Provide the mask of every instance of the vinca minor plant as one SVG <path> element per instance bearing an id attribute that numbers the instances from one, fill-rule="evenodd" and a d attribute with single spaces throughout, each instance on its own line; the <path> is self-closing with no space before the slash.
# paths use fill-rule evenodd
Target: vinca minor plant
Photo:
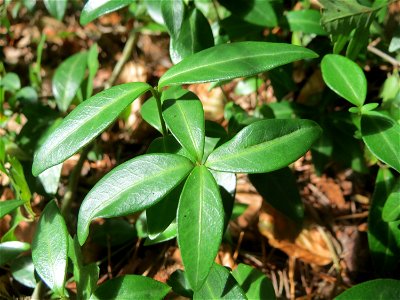
<path id="1" fill-rule="evenodd" d="M 74 275 L 79 277 L 78 288 L 80 294 L 94 299 L 116 297 L 142 297 L 161 298 L 169 292 L 169 287 L 152 279 L 134 275 L 127 275 L 107 282 L 95 290 L 96 269 L 94 265 L 83 266 L 79 247 L 87 241 L 91 222 L 97 218 L 109 218 L 123 216 L 146 210 L 150 239 L 156 239 L 168 228 L 175 225 L 177 239 L 185 269 L 185 274 L 194 298 L 214 298 L 228 292 L 237 299 L 246 299 L 247 292 L 240 286 L 241 276 L 238 270 L 231 274 L 224 268 L 214 263 L 233 205 L 233 197 L 226 197 L 225 179 L 234 177 L 234 173 L 262 173 L 280 169 L 290 164 L 306 153 L 321 133 L 321 129 L 314 121 L 301 119 L 268 119 L 256 121 L 245 127 L 229 140 L 223 131 L 209 130 L 216 125 L 205 121 L 202 103 L 195 94 L 184 89 L 182 85 L 225 80 L 241 77 L 248 77 L 297 60 L 317 58 L 314 52 L 303 47 L 280 43 L 256 42 L 237 42 L 212 47 L 185 58 L 166 72 L 155 87 L 143 82 L 135 82 L 118 85 L 97 94 L 78 105 L 47 137 L 35 154 L 32 173 L 37 176 L 49 168 L 63 162 L 91 142 L 112 123 L 132 101 L 149 91 L 152 96 L 143 108 L 143 117 L 163 134 L 151 144 L 147 154 L 135 157 L 116 167 L 101 179 L 84 198 L 79 211 L 76 239 L 69 237 L 65 223 L 55 203 L 51 201 L 41 216 L 33 244 L 33 261 L 38 275 L 57 295 L 65 297 L 65 276 L 69 256 L 74 265 Z M 119 287 L 116 292 L 109 288 L 112 283 Z M 228 285 L 229 280 L 235 284 Z"/>

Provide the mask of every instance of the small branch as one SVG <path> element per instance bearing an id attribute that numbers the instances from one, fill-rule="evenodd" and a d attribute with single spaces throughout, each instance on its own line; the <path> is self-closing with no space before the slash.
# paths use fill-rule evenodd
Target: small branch
<path id="1" fill-rule="evenodd" d="M 400 61 L 390 56 L 374 46 L 370 44 L 367 48 L 368 50 L 369 51 L 380 57 L 390 63 L 396 68 L 399 68 L 400 66 Z"/>
<path id="2" fill-rule="evenodd" d="M 109 88 L 113 85 L 120 74 L 122 70 L 123 67 L 128 60 L 132 53 L 132 51 L 137 42 L 138 36 L 138 32 L 136 28 L 133 28 L 130 33 L 129 37 L 124 47 L 121 58 L 120 58 L 115 66 L 111 75 L 109 79 L 106 83 L 105 85 L 105 89 Z"/>

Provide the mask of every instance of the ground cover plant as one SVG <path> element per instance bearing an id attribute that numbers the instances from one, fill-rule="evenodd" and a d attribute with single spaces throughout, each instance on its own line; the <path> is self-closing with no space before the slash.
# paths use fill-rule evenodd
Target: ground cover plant
<path id="1" fill-rule="evenodd" d="M 363 299 L 368 297 L 394 299 L 400 297 L 399 263 L 400 243 L 400 156 L 399 1 L 370 0 L 321 1 L 167 1 L 20 1 L 6 1 L 0 10 L 3 60 L 0 66 L 0 110 L 1 116 L 0 169 L 2 173 L 0 266 L 3 286 L 1 297 L 17 297 L 77 299 L 173 299 L 179 297 L 199 299 L 281 299 L 303 297 L 314 299 Z M 44 21 L 40 32 L 35 23 L 40 16 Z M 33 15 L 33 30 L 26 25 Z M 144 74 L 148 68 L 153 72 L 148 78 Z"/>

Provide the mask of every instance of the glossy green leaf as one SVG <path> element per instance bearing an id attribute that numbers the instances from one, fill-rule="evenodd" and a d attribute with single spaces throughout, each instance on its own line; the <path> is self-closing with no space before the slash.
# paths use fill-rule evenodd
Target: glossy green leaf
<path id="1" fill-rule="evenodd" d="M 150 278 L 138 275 L 127 275 L 119 277 L 110 280 L 99 286 L 98 288 L 90 298 L 92 300 L 99 299 L 163 299 L 167 295 L 171 288 L 165 284 Z"/>
<path id="2" fill-rule="evenodd" d="M 150 86 L 145 83 L 128 83 L 113 87 L 98 94 L 85 101 L 75 108 L 50 135 L 49 135 L 35 154 L 33 163 L 32 172 L 35 176 L 47 169 L 62 162 L 73 155 L 83 147 L 89 143 L 110 125 L 129 104 L 142 94 L 149 90 Z"/>
<path id="3" fill-rule="evenodd" d="M 167 281 L 168 285 L 172 287 L 173 291 L 179 295 L 181 295 L 188 298 L 193 298 L 193 291 L 192 291 L 188 280 L 185 272 L 179 269 L 177 269 L 174 273 L 173 272 Z"/>
<path id="4" fill-rule="evenodd" d="M 398 178 L 392 189 L 392 190 L 386 201 L 384 205 L 383 210 L 382 216 L 384 221 L 389 222 L 400 220 L 400 179 Z"/>
<path id="5" fill-rule="evenodd" d="M 195 167 L 187 179 L 183 189 L 179 203 L 177 215 L 178 233 L 178 243 L 181 251 L 181 255 L 188 279 L 193 290 L 199 290 L 207 278 L 216 256 L 222 239 L 223 232 L 224 212 L 221 197 L 219 192 L 219 188 L 213 176 L 207 168 L 202 165 Z"/>
<path id="6" fill-rule="evenodd" d="M 8 263 L 9 263 L 15 259 L 22 253 L 29 250 L 31 246 L 27 243 L 16 241 L 6 241 L 8 242 L 4 242 L 0 243 L 0 266 L 2 266 Z"/>
<path id="7" fill-rule="evenodd" d="M 117 1 L 113 0 L 88 0 L 85 5 L 81 13 L 80 20 L 81 25 L 85 25 L 97 18 L 105 14 L 112 12 L 129 5 L 135 1 L 131 0 L 121 0 Z"/>
<path id="8" fill-rule="evenodd" d="M 174 239 L 177 235 L 177 225 L 175 221 L 173 221 L 167 228 L 154 239 L 152 240 L 147 238 L 144 244 L 146 246 L 152 245 L 164 242 L 170 240 Z"/>
<path id="9" fill-rule="evenodd" d="M 290 169 L 287 167 L 269 173 L 253 174 L 249 174 L 249 178 L 254 187 L 256 188 L 258 193 L 263 197 L 265 201 L 271 205 L 290 219 L 299 224 L 302 223 L 304 216 L 304 208 L 298 189 L 295 178 Z"/>
<path id="10" fill-rule="evenodd" d="M 204 110 L 201 101 L 192 93 L 186 93 L 188 94 L 178 100 L 167 100 L 163 102 L 163 116 L 166 123 L 171 132 L 180 143 L 191 155 L 194 161 L 202 162 L 203 152 L 204 154 L 205 132 Z"/>
<path id="11" fill-rule="evenodd" d="M 16 199 L 12 200 L 10 200 L 0 201 L 0 218 L 2 218 L 6 215 L 10 213 L 15 209 L 20 206 L 24 204 L 24 200 Z"/>
<path id="12" fill-rule="evenodd" d="M 400 153 L 399 149 L 400 139 L 400 125 L 392 119 L 380 113 L 372 111 L 363 115 L 361 119 L 361 132 L 363 140 L 371 152 L 378 158 L 399 172 L 400 172 Z"/>
<path id="13" fill-rule="evenodd" d="M 329 54 L 324 56 L 321 63 L 321 69 L 324 81 L 329 87 L 331 89 L 339 95 L 353 104 L 360 107 L 363 105 L 366 98 L 367 90 L 367 81 L 362 69 L 353 61 L 343 56 L 334 54 Z"/>
<path id="14" fill-rule="evenodd" d="M 67 4 L 67 0 L 43 0 L 46 7 L 46 8 L 52 16 L 59 20 L 62 20 L 64 16 L 66 10 Z"/>
<path id="15" fill-rule="evenodd" d="M 261 86 L 263 82 L 260 78 L 256 77 L 251 77 L 240 81 L 239 81 L 234 90 L 235 94 L 240 95 L 247 95 L 258 91 L 256 90 Z"/>
<path id="16" fill-rule="evenodd" d="M 394 177 L 389 168 L 381 168 L 378 173 L 376 181 L 368 218 L 368 242 L 374 267 L 376 272 L 379 276 L 386 276 L 392 274 L 396 269 L 400 256 L 400 251 L 399 247 L 400 243 L 400 221 L 390 222 L 386 222 L 383 220 L 382 211 L 385 203 L 394 185 L 395 181 Z"/>
<path id="17" fill-rule="evenodd" d="M 160 79 L 159 86 L 175 85 L 206 82 L 226 80 L 241 77 L 248 77 L 300 59 L 316 58 L 318 55 L 312 51 L 301 47 L 288 44 L 278 43 L 256 42 L 239 42 L 237 43 L 223 44 L 199 52 L 185 59 L 167 71 Z"/>
<path id="18" fill-rule="evenodd" d="M 12 263 L 11 267 L 11 271 L 13 278 L 21 284 L 28 287 L 33 288 L 35 288 L 36 284 L 36 280 L 34 274 L 34 267 L 31 256 L 24 256 L 17 259 Z"/>
<path id="19" fill-rule="evenodd" d="M 320 24 L 321 15 L 319 11 L 310 9 L 306 9 L 304 10 L 294 10 L 287 13 L 286 15 L 289 25 L 291 31 L 298 31 L 309 34 L 327 35 L 326 31 L 325 31 Z"/>
<path id="20" fill-rule="evenodd" d="M 182 156 L 173 154 L 149 154 L 132 159 L 117 167 L 110 172 L 100 180 L 86 196 L 81 206 L 78 218 L 78 234 L 79 242 L 83 245 L 88 235 L 90 222 L 94 219 L 100 217 L 107 218 L 126 215 L 146 209 L 156 203 L 181 182 L 192 169 L 193 165 L 189 160 Z"/>
<path id="21" fill-rule="evenodd" d="M 62 164 L 58 164 L 44 171 L 38 175 L 38 177 L 41 182 L 46 193 L 54 195 L 57 192 L 58 188 L 59 181 L 61 176 Z"/>
<path id="22" fill-rule="evenodd" d="M 219 147 L 210 154 L 206 163 L 206 166 L 212 169 L 221 171 L 230 172 L 261 173 L 273 171 L 284 167 L 293 162 L 306 153 L 306 152 L 321 134 L 321 129 L 315 122 L 308 120 L 295 119 L 291 120 L 283 120 L 271 119 L 254 122 L 243 129 L 233 138 Z"/>
<path id="23" fill-rule="evenodd" d="M 185 3 L 181 0 L 172 1 L 168 0 L 161 0 L 161 12 L 165 23 L 172 40 L 178 37 L 180 32 L 185 15 Z"/>
<path id="24" fill-rule="evenodd" d="M 36 271 L 49 288 L 55 292 L 59 296 L 65 295 L 65 290 L 64 286 L 65 282 L 68 259 L 68 240 L 69 236 L 65 222 L 59 210 L 55 201 L 50 201 L 46 206 L 39 220 L 39 221 L 32 244 L 32 258 Z"/>
<path id="25" fill-rule="evenodd" d="M 53 77 L 52 82 L 52 90 L 58 107 L 61 111 L 65 112 L 68 108 L 71 102 L 75 96 L 84 78 L 87 62 L 87 52 L 80 52 L 70 57 L 60 64 L 60 65 L 56 70 Z"/>
<path id="26" fill-rule="evenodd" d="M 182 23 L 180 28 L 179 35 L 175 37 L 171 37 L 170 48 L 170 54 L 172 62 L 175 64 L 179 63 L 181 60 L 187 57 L 204 49 L 214 46 L 214 40 L 210 25 L 209 25 L 208 21 L 201 12 L 201 11 L 195 8 L 188 12 Z"/>
<path id="27" fill-rule="evenodd" d="M 212 267 L 209 275 L 206 281 L 199 291 L 195 291 L 193 299 L 197 300 L 204 299 L 225 299 L 246 300 L 247 298 L 245 293 L 236 281 L 235 279 L 226 268 L 218 264 L 214 263 Z"/>
<path id="28" fill-rule="evenodd" d="M 22 102 L 23 104 L 30 103 L 36 104 L 38 100 L 38 96 L 36 90 L 31 87 L 23 87 L 22 89 L 18 90 L 18 91 L 15 96 L 16 96 L 16 100 Z"/>
<path id="29" fill-rule="evenodd" d="M 247 265 L 240 263 L 237 267 L 232 273 L 233 276 L 246 294 L 248 299 L 262 299 L 269 300 L 276 299 L 275 292 L 271 280 L 264 274 L 260 271 Z"/>
<path id="30" fill-rule="evenodd" d="M 400 299 L 400 281 L 392 279 L 376 279 L 370 281 L 364 282 L 360 284 L 356 285 L 337 296 L 334 300 L 354 300 L 377 299 L 381 300 Z"/>
<path id="31" fill-rule="evenodd" d="M 228 0 L 219 0 L 218 2 L 220 3 L 233 13 L 235 15 L 248 22 L 259 26 L 268 27 L 273 27 L 277 26 L 278 22 L 277 17 L 273 8 L 272 4 L 270 0 L 257 1 L 239 0 L 234 1 Z"/>

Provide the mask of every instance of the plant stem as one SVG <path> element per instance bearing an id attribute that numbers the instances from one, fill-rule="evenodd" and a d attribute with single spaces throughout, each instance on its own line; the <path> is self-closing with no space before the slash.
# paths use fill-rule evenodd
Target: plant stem
<path id="1" fill-rule="evenodd" d="M 109 79 L 106 83 L 105 85 L 105 89 L 109 88 L 113 85 L 120 74 L 124 65 L 128 60 L 131 55 L 133 48 L 136 44 L 138 37 L 138 32 L 136 28 L 134 27 L 131 31 L 128 39 L 124 47 L 121 58 L 120 58 L 115 66 L 111 75 Z"/>
<path id="2" fill-rule="evenodd" d="M 90 145 L 87 145 L 82 151 L 80 155 L 79 159 L 72 172 L 69 179 L 69 182 L 67 191 L 64 196 L 61 205 L 61 213 L 66 220 L 68 219 L 68 213 L 69 209 L 75 198 L 78 185 L 79 179 L 84 162 L 86 159 L 90 149 Z"/>
<path id="3" fill-rule="evenodd" d="M 380 57 L 385 60 L 392 64 L 394 67 L 399 68 L 400 66 L 400 61 L 390 56 L 374 46 L 370 44 L 367 48 L 368 50 L 369 51 Z"/>
<path id="4" fill-rule="evenodd" d="M 39 280 L 39 281 L 36 285 L 32 294 L 31 297 L 32 300 L 39 300 L 43 298 L 42 295 L 43 297 L 44 288 L 45 288 L 44 284 L 42 280 Z"/>
<path id="5" fill-rule="evenodd" d="M 153 88 L 151 90 L 152 94 L 156 100 L 157 104 L 158 113 L 159 115 L 160 121 L 162 128 L 162 133 L 164 137 L 167 136 L 167 131 L 165 123 L 162 116 L 162 109 L 161 98 L 161 94 L 157 89 Z"/>

